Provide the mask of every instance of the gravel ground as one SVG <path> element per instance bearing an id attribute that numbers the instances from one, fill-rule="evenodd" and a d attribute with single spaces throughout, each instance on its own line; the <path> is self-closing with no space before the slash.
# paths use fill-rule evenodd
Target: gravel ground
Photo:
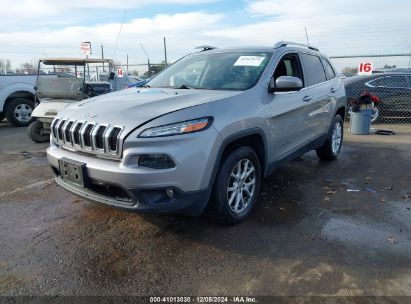
<path id="1" fill-rule="evenodd" d="M 255 210 L 248 222 L 232 227 L 220 227 L 201 217 L 140 215 L 117 210 L 80 199 L 57 186 L 53 180 L 44 153 L 46 145 L 32 144 L 27 137 L 25 128 L 13 128 L 6 122 L 1 122 L 0 128 L 0 295 L 279 295 L 407 295 L 411 297 L 411 125 L 404 125 L 395 136 L 354 136 L 347 133 L 341 156 L 336 162 L 321 163 L 312 152 L 283 166 L 264 180 Z"/>

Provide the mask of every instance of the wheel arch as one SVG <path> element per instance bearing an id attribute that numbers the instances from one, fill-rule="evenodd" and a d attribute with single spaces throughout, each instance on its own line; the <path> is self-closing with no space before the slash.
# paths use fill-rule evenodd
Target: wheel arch
<path id="1" fill-rule="evenodd" d="M 268 173 L 268 151 L 267 140 L 263 130 L 259 128 L 252 128 L 235 133 L 225 138 L 222 143 L 219 149 L 214 166 L 211 177 L 210 182 L 210 188 L 212 188 L 220 165 L 222 161 L 226 158 L 229 153 L 239 146 L 249 146 L 255 151 L 259 158 L 261 167 L 262 176 L 266 176 Z"/>
<path id="2" fill-rule="evenodd" d="M 23 90 L 19 90 L 21 91 L 16 91 L 12 93 L 7 96 L 4 103 L 3 110 L 5 113 L 7 105 L 13 100 L 17 98 L 25 98 L 31 100 L 34 104 L 35 102 L 35 94 L 29 91 Z"/>
<path id="3" fill-rule="evenodd" d="M 346 107 L 344 106 L 340 106 L 337 110 L 334 116 L 336 115 L 340 115 L 343 121 L 345 120 L 346 114 Z"/>

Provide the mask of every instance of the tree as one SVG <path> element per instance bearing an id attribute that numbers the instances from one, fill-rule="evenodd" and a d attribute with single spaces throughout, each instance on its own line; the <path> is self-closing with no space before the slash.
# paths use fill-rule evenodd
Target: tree
<path id="1" fill-rule="evenodd" d="M 385 64 L 383 68 L 386 69 L 392 69 L 396 68 L 396 65 L 389 65 Z"/>
<path id="2" fill-rule="evenodd" d="M 165 64 L 163 63 L 159 64 L 150 64 L 148 68 L 148 71 L 143 74 L 150 77 L 158 73 L 164 69 L 165 68 Z"/>
<path id="3" fill-rule="evenodd" d="M 33 62 L 26 62 L 22 64 L 21 64 L 19 69 L 17 69 L 17 72 L 24 74 L 36 74 L 37 72 L 37 67 L 36 63 L 32 61 Z"/>
<path id="4" fill-rule="evenodd" d="M 6 74 L 6 73 L 11 71 L 11 63 L 10 59 L 4 59 L 6 60 L 0 59 L 0 73 L 5 74 Z"/>
<path id="5" fill-rule="evenodd" d="M 352 76 L 357 74 L 358 73 L 358 69 L 357 68 L 345 67 L 342 69 L 342 73 L 347 76 Z"/>

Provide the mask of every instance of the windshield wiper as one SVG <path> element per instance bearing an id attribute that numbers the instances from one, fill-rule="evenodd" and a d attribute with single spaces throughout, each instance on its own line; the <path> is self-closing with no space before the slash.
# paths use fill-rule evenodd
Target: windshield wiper
<path id="1" fill-rule="evenodd" d="M 195 88 L 190 85 L 186 84 L 182 84 L 182 85 L 176 88 L 177 89 L 193 89 Z"/>

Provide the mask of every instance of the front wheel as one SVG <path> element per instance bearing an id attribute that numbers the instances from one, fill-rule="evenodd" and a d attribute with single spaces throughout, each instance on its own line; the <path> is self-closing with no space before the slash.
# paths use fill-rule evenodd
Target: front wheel
<path id="1" fill-rule="evenodd" d="M 50 137 L 50 136 L 49 132 L 46 132 L 44 128 L 44 124 L 40 121 L 36 120 L 30 124 L 27 130 L 29 135 L 30 139 L 37 143 L 44 143 L 49 141 Z"/>
<path id="2" fill-rule="evenodd" d="M 213 189 L 211 200 L 208 207 L 208 213 L 212 219 L 222 224 L 229 225 L 233 225 L 243 221 L 249 216 L 254 206 L 259 190 L 261 174 L 260 162 L 256 153 L 249 147 L 244 146 L 236 149 L 229 154 L 221 164 L 219 169 Z"/>
<path id="3" fill-rule="evenodd" d="M 6 117 L 5 114 L 6 113 L 0 113 L 0 122 Z"/>
<path id="4" fill-rule="evenodd" d="M 336 159 L 341 149 L 342 144 L 343 140 L 343 123 L 342 119 L 340 115 L 336 115 L 333 120 L 332 124 L 331 129 L 326 140 L 323 145 L 316 150 L 317 156 L 322 160 L 332 160 Z"/>
<path id="5" fill-rule="evenodd" d="M 31 100 L 24 98 L 17 98 L 12 100 L 7 104 L 5 113 L 8 121 L 15 125 L 19 127 L 24 126 L 28 126 L 35 119 L 31 115 L 34 109 L 34 104 Z"/>

